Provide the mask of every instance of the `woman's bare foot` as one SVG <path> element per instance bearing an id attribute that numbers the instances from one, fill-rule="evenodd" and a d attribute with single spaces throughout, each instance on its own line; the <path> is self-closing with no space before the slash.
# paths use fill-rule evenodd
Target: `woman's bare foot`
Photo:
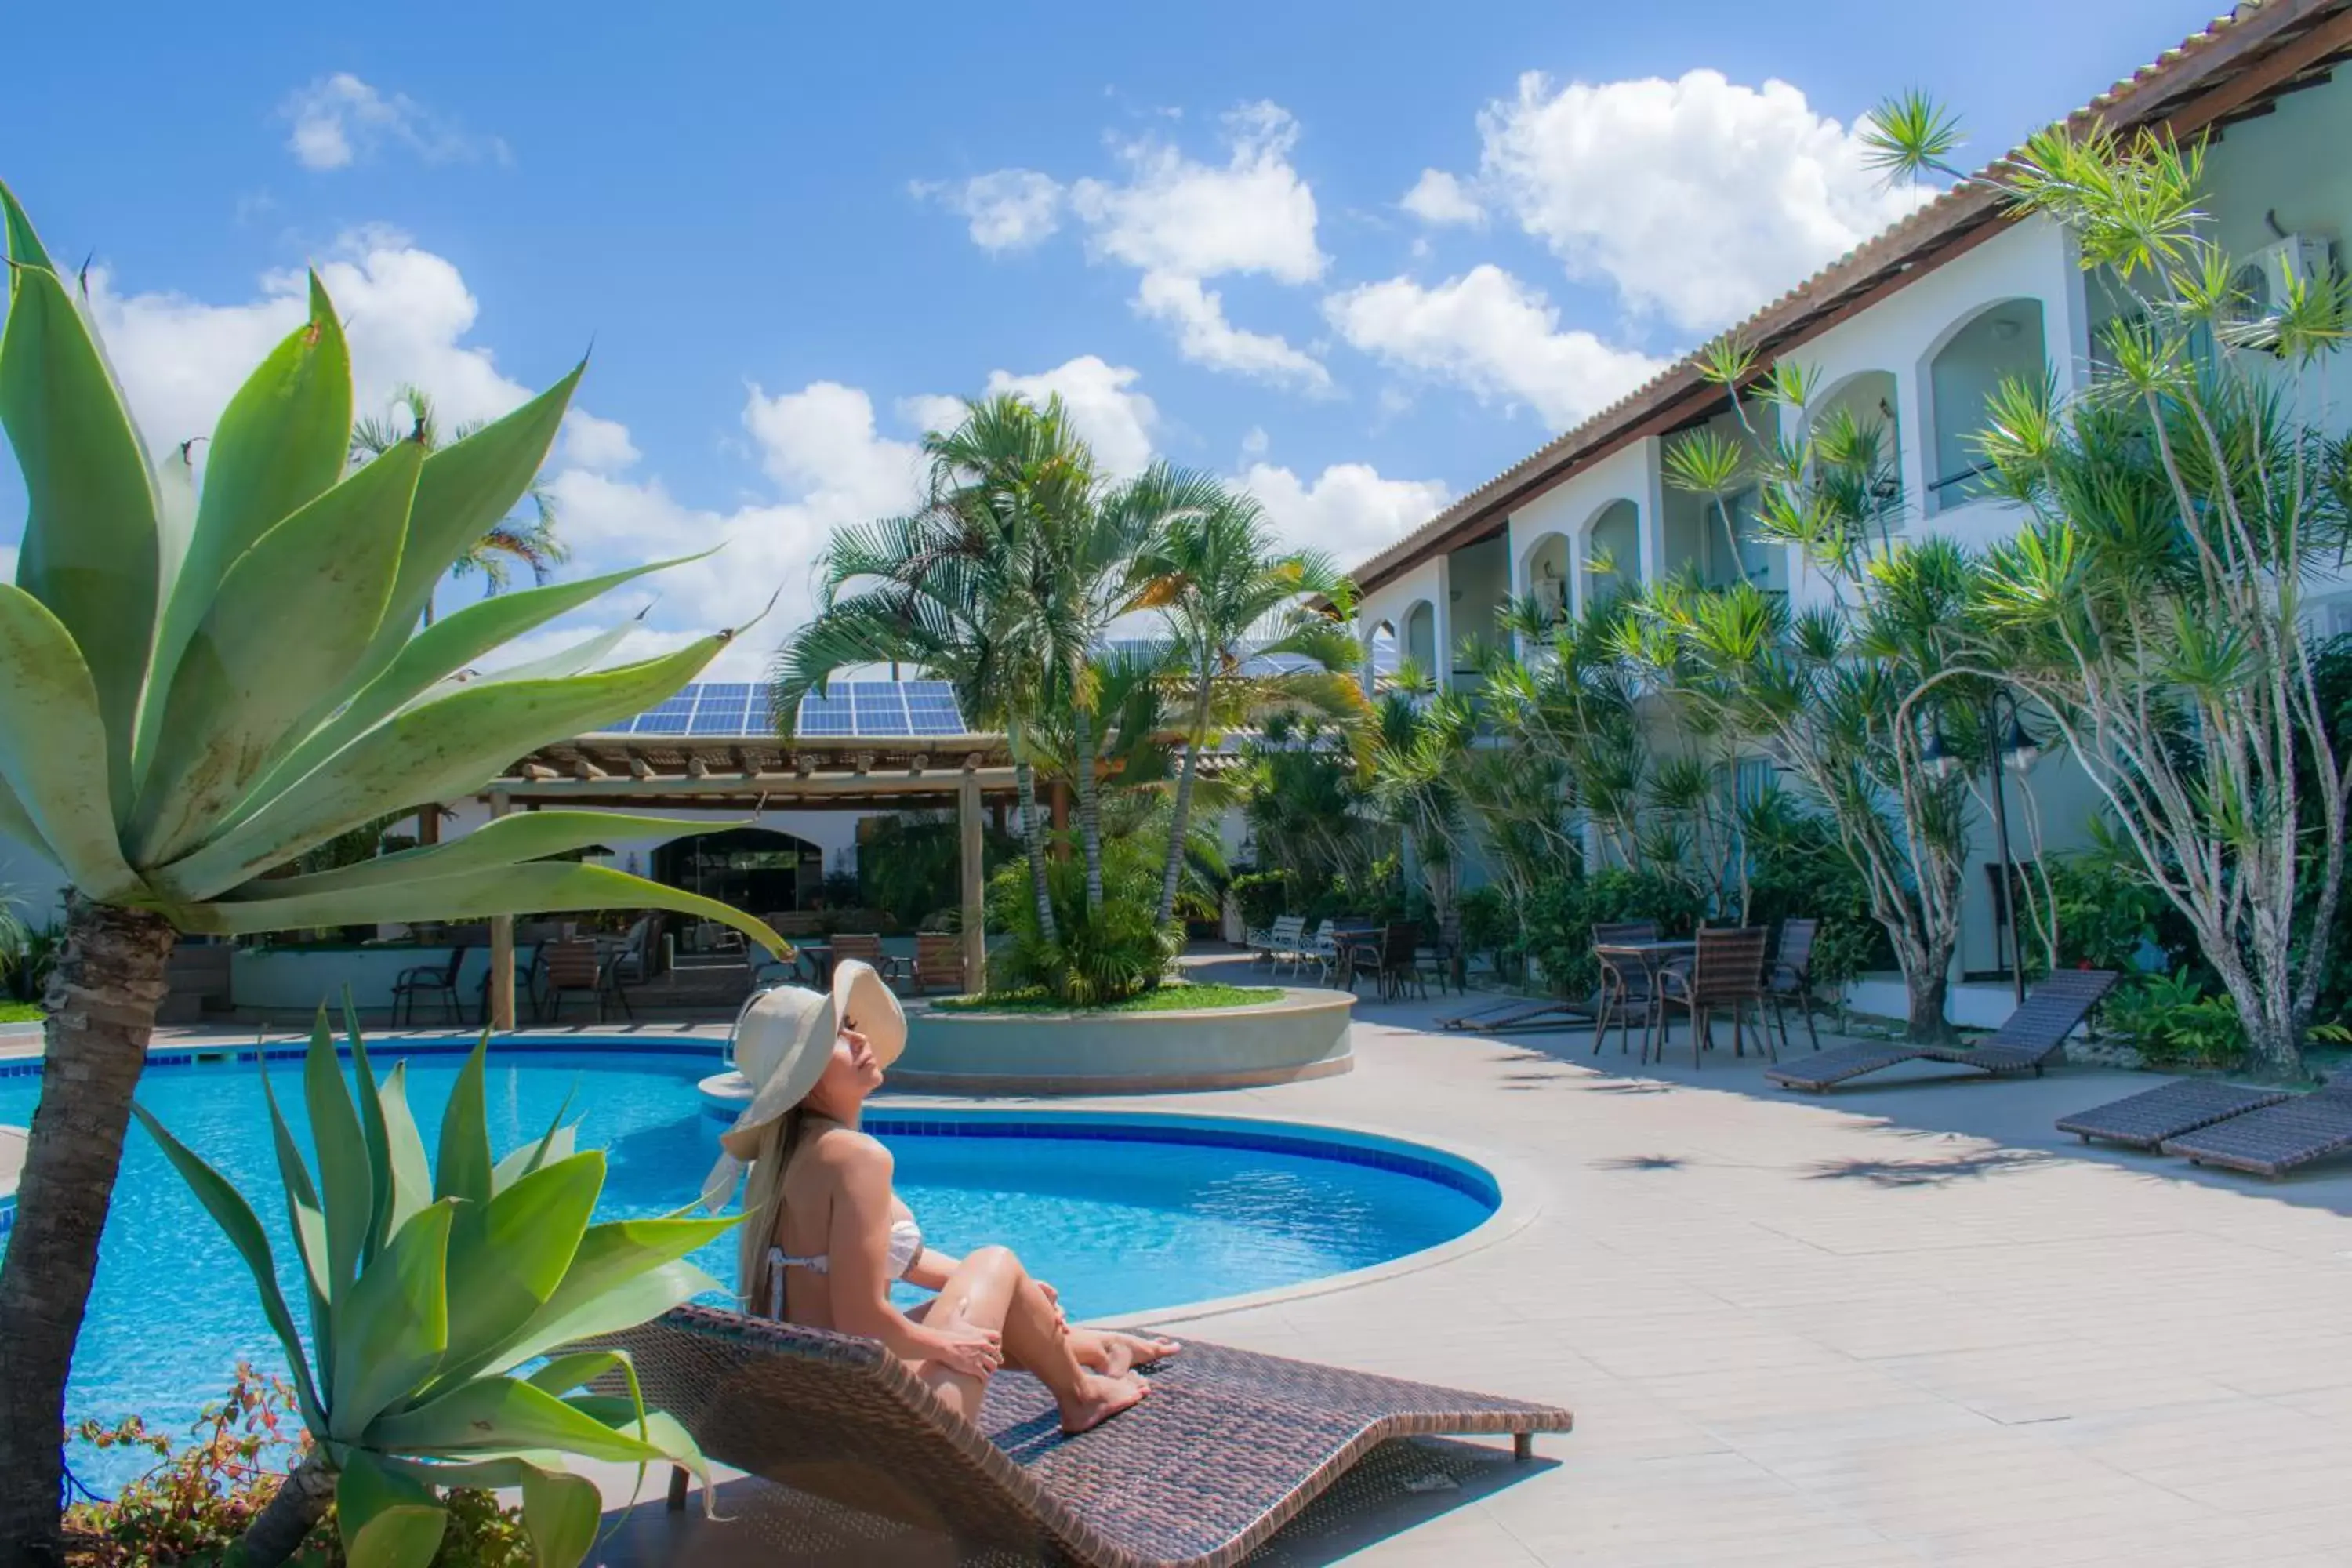
<path id="1" fill-rule="evenodd" d="M 1133 1375 L 1110 1376 L 1089 1373 L 1072 1394 L 1058 1398 L 1062 1429 L 1066 1436 L 1082 1433 L 1134 1406 L 1150 1393 L 1149 1384 Z"/>
<path id="2" fill-rule="evenodd" d="M 1180 1352 L 1181 1347 L 1176 1342 L 1116 1331 L 1073 1330 L 1072 1345 L 1074 1356 L 1091 1370 L 1113 1377 L 1121 1376 L 1132 1369 L 1165 1360 Z"/>

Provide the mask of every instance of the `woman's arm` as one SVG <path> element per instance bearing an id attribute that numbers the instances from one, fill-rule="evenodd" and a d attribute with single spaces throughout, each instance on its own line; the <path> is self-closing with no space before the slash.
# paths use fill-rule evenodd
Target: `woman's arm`
<path id="1" fill-rule="evenodd" d="M 995 1336 L 969 1329 L 937 1331 L 909 1319 L 889 1300 L 888 1239 L 894 1213 L 891 1184 L 893 1161 L 887 1150 L 869 1137 L 834 1133 L 814 1152 L 836 1182 L 828 1246 L 833 1319 L 840 1331 L 873 1339 L 903 1361 L 943 1361 L 981 1376 L 993 1369 Z M 962 1365 L 985 1348 L 992 1363 L 987 1367 Z"/>
<path id="2" fill-rule="evenodd" d="M 920 1289 L 935 1291 L 941 1289 L 961 1264 L 961 1259 L 926 1246 L 902 1277 L 905 1281 Z"/>

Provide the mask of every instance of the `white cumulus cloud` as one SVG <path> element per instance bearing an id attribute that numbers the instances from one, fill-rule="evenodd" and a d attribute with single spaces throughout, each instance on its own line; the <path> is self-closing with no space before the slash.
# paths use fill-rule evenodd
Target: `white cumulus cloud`
<path id="1" fill-rule="evenodd" d="M 1261 461 L 1252 462 L 1239 477 L 1239 483 L 1257 498 L 1289 548 L 1323 550 L 1346 568 L 1391 543 L 1442 509 L 1451 498 L 1443 481 L 1386 479 L 1370 465 L 1352 463 L 1331 465 L 1311 479 L 1303 479 L 1290 468 Z"/>
<path id="2" fill-rule="evenodd" d="M 1052 236 L 1060 226 L 1065 194 L 1059 183 L 1045 174 L 1024 169 L 1003 169 L 950 184 L 919 182 L 912 187 L 918 195 L 932 197 L 967 219 L 972 242 L 992 252 L 1027 248 Z"/>
<path id="3" fill-rule="evenodd" d="M 1664 363 L 1637 352 L 1611 345 L 1587 330 L 1561 328 L 1559 310 L 1545 295 L 1489 263 L 1432 288 L 1402 277 L 1331 295 L 1325 304 L 1331 323 L 1350 344 L 1398 366 L 1455 383 L 1485 398 L 1530 405 L 1552 429 L 1567 428 L 1656 373 Z"/>
<path id="4" fill-rule="evenodd" d="M 1434 226 L 1481 226 L 1486 221 L 1486 213 L 1464 181 L 1450 173 L 1428 167 L 1400 202 L 1404 209 L 1425 223 Z"/>
<path id="5" fill-rule="evenodd" d="M 1236 328 L 1225 318 L 1221 293 L 1206 289 L 1197 278 L 1168 272 L 1147 272 L 1139 281 L 1135 308 L 1142 314 L 1173 328 L 1180 355 L 1190 362 L 1275 383 L 1292 384 L 1312 392 L 1328 391 L 1332 383 L 1328 370 L 1315 356 L 1297 348 L 1281 336 Z"/>
<path id="6" fill-rule="evenodd" d="M 1150 396 L 1133 389 L 1141 374 L 1132 367 L 1112 365 L 1095 355 L 1082 355 L 1044 373 L 1021 376 L 1001 370 L 991 373 L 985 390 L 990 395 L 1012 392 L 1040 405 L 1052 395 L 1061 396 L 1078 432 L 1087 440 L 1103 471 L 1120 478 L 1140 472 L 1151 460 L 1159 413 Z"/>
<path id="7" fill-rule="evenodd" d="M 455 122 L 405 95 L 385 92 L 347 71 L 320 77 L 290 93 L 280 105 L 279 115 L 290 124 L 287 147 L 304 168 L 323 172 L 342 168 L 372 156 L 386 145 L 402 145 L 427 163 L 478 160 L 486 156 L 509 162 L 509 150 L 499 139 L 470 135 Z"/>
<path id="8" fill-rule="evenodd" d="M 1484 142 L 1480 183 L 1530 234 L 1546 241 L 1575 278 L 1605 278 L 1633 310 L 1657 312 L 1678 329 L 1706 333 L 1740 318 L 1932 196 L 1933 192 L 1887 184 L 1867 163 L 1855 130 L 1813 110 L 1799 88 L 1773 79 L 1758 88 L 1732 82 L 1716 70 L 1695 69 L 1674 80 L 1653 79 L 1557 86 L 1539 72 L 1521 76 L 1516 97 L 1490 104 L 1479 119 Z"/>
<path id="9" fill-rule="evenodd" d="M 1263 273 L 1288 284 L 1319 279 L 1328 263 L 1317 242 L 1317 207 L 1311 189 L 1288 161 L 1299 131 L 1295 118 L 1276 104 L 1262 102 L 1233 110 L 1223 120 L 1230 155 L 1223 167 L 1192 161 L 1170 143 L 1146 138 L 1119 149 L 1129 174 L 1125 183 L 1082 179 L 1070 187 L 1071 204 L 1090 230 L 1090 243 L 1099 254 L 1142 270 L 1207 279 L 1229 273 Z"/>
<path id="10" fill-rule="evenodd" d="M 624 423 L 600 417 L 576 406 L 567 413 L 560 451 L 565 463 L 597 471 L 618 471 L 633 466 L 641 456 Z"/>

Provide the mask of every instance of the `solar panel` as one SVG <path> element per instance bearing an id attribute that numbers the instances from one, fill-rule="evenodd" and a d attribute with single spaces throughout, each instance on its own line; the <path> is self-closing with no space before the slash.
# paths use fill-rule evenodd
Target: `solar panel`
<path id="1" fill-rule="evenodd" d="M 852 718 L 851 704 L 845 696 L 822 697 L 812 695 L 803 698 L 799 707 L 797 729 L 799 733 L 811 737 L 850 736 L 856 732 Z"/>

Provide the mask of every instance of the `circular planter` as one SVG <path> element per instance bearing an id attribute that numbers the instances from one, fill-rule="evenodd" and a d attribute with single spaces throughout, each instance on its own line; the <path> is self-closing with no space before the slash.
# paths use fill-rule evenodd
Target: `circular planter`
<path id="1" fill-rule="evenodd" d="M 919 1006 L 909 1010 L 907 1048 L 888 1073 L 889 1089 L 919 1093 L 989 1095 L 1076 1095 L 1176 1092 L 1263 1086 L 1320 1078 L 1351 1070 L 1349 1032 L 1354 995 L 1339 991 L 1296 988 L 1272 1002 L 1237 1007 L 1149 1013 L 947 1013 Z M 712 1112 L 731 1118 L 748 1100 L 749 1085 L 731 1070 L 703 1081 L 704 1103 Z"/>

